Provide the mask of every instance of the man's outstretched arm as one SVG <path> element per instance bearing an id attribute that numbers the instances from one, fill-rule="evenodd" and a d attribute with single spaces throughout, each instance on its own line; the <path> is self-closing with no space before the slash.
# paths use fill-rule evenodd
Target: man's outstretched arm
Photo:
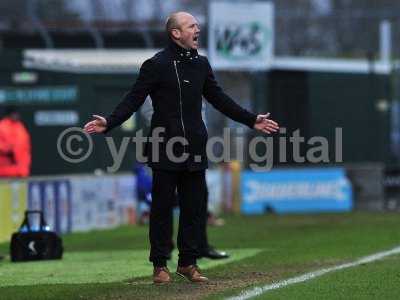
<path id="1" fill-rule="evenodd" d="M 268 119 L 270 113 L 263 115 L 256 115 L 250 112 L 243 108 L 239 105 L 230 97 L 226 94 L 218 84 L 215 77 L 212 69 L 207 59 L 207 65 L 208 69 L 207 77 L 203 89 L 203 94 L 207 101 L 211 103 L 216 109 L 233 120 L 241 123 L 253 129 L 253 128 L 262 131 L 266 133 L 276 132 L 279 128 L 277 123 L 272 120 Z"/>
<path id="2" fill-rule="evenodd" d="M 89 133 L 105 133 L 125 122 L 134 112 L 136 112 L 143 103 L 148 95 L 150 94 L 154 87 L 158 78 L 154 63 L 151 59 L 144 61 L 141 67 L 138 78 L 130 90 L 124 96 L 121 102 L 116 107 L 112 113 L 107 117 L 97 115 L 93 115 L 94 120 L 87 123 L 83 128 Z"/>

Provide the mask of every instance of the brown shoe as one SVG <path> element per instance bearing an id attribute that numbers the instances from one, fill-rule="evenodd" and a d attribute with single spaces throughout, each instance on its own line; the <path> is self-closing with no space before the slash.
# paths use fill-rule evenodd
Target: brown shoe
<path id="1" fill-rule="evenodd" d="M 171 282 L 171 278 L 170 273 L 167 267 L 155 267 L 153 273 L 153 282 L 156 284 L 160 284 L 169 283 Z"/>
<path id="2" fill-rule="evenodd" d="M 180 267 L 178 266 L 176 274 L 181 276 L 182 277 L 187 279 L 192 282 L 199 283 L 207 282 L 209 281 L 207 277 L 206 277 L 201 274 L 200 270 L 197 265 L 190 265 L 186 267 Z"/>

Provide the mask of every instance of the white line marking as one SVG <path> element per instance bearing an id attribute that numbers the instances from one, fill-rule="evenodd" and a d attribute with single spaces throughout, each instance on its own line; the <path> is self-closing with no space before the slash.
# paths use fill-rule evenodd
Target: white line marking
<path id="1" fill-rule="evenodd" d="M 275 283 L 266 285 L 262 287 L 258 287 L 248 290 L 243 291 L 237 296 L 227 298 L 227 300 L 243 300 L 248 299 L 259 296 L 271 290 L 277 289 L 293 284 L 307 281 L 323 275 L 327 273 L 335 271 L 353 267 L 373 262 L 395 254 L 400 254 L 400 246 L 390 250 L 381 252 L 368 256 L 359 259 L 353 262 L 343 264 L 327 268 L 322 269 L 291 278 Z"/>

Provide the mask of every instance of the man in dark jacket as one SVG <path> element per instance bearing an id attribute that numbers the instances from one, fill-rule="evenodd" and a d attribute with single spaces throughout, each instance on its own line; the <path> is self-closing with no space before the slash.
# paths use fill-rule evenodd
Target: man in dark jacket
<path id="1" fill-rule="evenodd" d="M 208 210 L 208 190 L 206 193 L 206 199 L 201 213 L 200 230 L 200 239 L 198 243 L 199 257 L 197 258 L 222 259 L 230 258 L 226 252 L 218 250 L 208 243 L 207 226 L 209 221 L 214 219 L 214 223 L 218 221 Z M 136 168 L 136 174 L 138 182 L 137 186 L 139 193 L 138 195 L 139 203 L 148 203 L 149 209 L 151 206 L 151 202 L 146 199 L 151 198 L 151 179 L 143 180 L 144 175 L 151 176 L 142 172 L 141 168 Z M 147 97 L 140 110 L 140 114 L 144 119 L 146 126 L 150 125 L 151 118 L 154 112 L 153 109 L 151 97 Z M 202 119 L 207 129 L 205 106 L 203 102 L 202 109 Z M 149 214 L 145 211 L 138 222 L 140 222 L 149 218 Z M 170 223 L 171 227 L 170 233 L 172 240 L 173 228 L 172 229 L 173 221 L 173 215 L 171 211 L 170 217 L 171 219 Z M 143 196 L 139 191 L 143 191 L 143 187 L 148 190 L 149 197 Z M 173 241 L 170 245 L 174 245 Z"/>
<path id="2" fill-rule="evenodd" d="M 218 110 L 233 120 L 266 133 L 276 132 L 279 126 L 273 121 L 268 119 L 268 115 L 254 115 L 238 105 L 223 91 L 216 81 L 211 67 L 206 57 L 197 53 L 200 29 L 197 20 L 190 14 L 183 12 L 171 14 L 167 21 L 166 29 L 170 39 L 169 46 L 142 64 L 137 81 L 111 114 L 105 118 L 94 114 L 94 120 L 85 124 L 85 130 L 89 133 L 105 133 L 120 125 L 139 109 L 149 94 L 152 98 L 154 112 L 151 122 L 150 142 L 147 148 L 148 162 L 153 171 L 152 204 L 150 216 L 150 260 L 154 265 L 153 283 L 166 283 L 172 281 L 166 265 L 169 253 L 170 244 L 167 224 L 170 210 L 175 198 L 175 191 L 178 190 L 179 198 L 180 216 L 178 234 L 178 242 L 179 256 L 177 274 L 194 282 L 204 282 L 209 280 L 200 273 L 196 265 L 196 259 L 199 255 L 198 248 L 201 209 L 206 197 L 205 169 L 207 168 L 206 146 L 208 135 L 201 116 L 202 96 Z"/>

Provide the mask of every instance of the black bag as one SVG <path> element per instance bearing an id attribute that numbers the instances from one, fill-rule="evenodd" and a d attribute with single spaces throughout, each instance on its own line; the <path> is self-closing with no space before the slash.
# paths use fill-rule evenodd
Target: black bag
<path id="1" fill-rule="evenodd" d="M 25 218 L 18 232 L 14 233 L 11 238 L 10 251 L 11 261 L 15 262 L 37 260 L 60 259 L 62 258 L 63 251 L 62 240 L 55 232 L 49 231 L 44 219 L 43 211 L 25 211 Z M 36 214 L 40 216 L 39 228 L 33 229 L 30 223 L 29 217 Z"/>

